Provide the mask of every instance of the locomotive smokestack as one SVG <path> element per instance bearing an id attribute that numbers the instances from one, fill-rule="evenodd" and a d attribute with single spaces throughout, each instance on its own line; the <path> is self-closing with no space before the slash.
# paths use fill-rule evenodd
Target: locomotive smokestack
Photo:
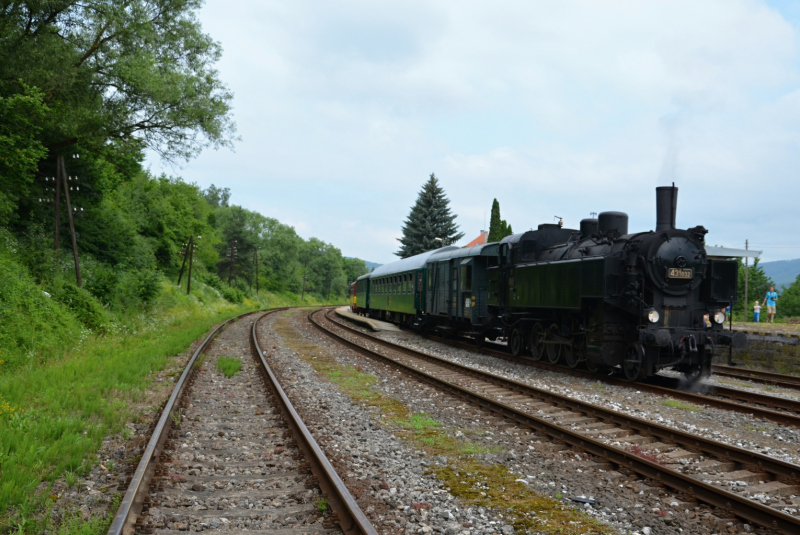
<path id="1" fill-rule="evenodd" d="M 657 207 L 657 218 L 656 231 L 672 230 L 676 228 L 676 216 L 678 189 L 673 182 L 673 186 L 656 187 Z"/>

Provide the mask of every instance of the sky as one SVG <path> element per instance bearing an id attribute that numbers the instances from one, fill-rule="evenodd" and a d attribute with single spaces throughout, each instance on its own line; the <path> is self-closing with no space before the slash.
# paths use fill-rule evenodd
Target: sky
<path id="1" fill-rule="evenodd" d="M 176 169 L 149 155 L 148 164 L 153 172 L 179 176 L 204 188 L 212 184 L 232 189 L 231 202 L 289 224 L 303 237 L 317 237 L 340 248 L 343 254 L 383 264 L 396 259 L 402 224 L 429 174 L 435 173 L 446 192 L 466 244 L 486 228 L 493 198 L 498 198 L 502 215 L 517 233 L 560 218 L 572 229 L 593 212 L 616 210 L 629 213 L 631 232 L 655 228 L 655 186 L 674 184 L 679 187 L 677 227 L 706 226 L 708 244 L 763 250 L 762 261 L 800 258 L 800 3 L 795 0 L 577 0 L 481 2 L 408 0 L 403 2 L 238 0 L 235 9 L 221 0 L 208 0 L 198 15 L 204 29 L 224 47 L 218 73 L 234 94 L 233 113 L 240 137 L 233 150 L 208 150 Z"/>

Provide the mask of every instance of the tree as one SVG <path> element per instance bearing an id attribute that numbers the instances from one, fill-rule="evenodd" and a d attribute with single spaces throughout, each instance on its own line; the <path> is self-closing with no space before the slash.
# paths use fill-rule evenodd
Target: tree
<path id="1" fill-rule="evenodd" d="M 218 188 L 212 183 L 209 188 L 204 191 L 204 195 L 209 204 L 214 208 L 221 207 L 229 207 L 230 192 L 230 188 Z"/>
<path id="2" fill-rule="evenodd" d="M 763 300 L 764 297 L 770 286 L 775 284 L 771 278 L 767 276 L 764 270 L 759 264 L 759 259 L 755 258 L 753 265 L 749 267 L 748 284 L 748 297 L 747 301 L 750 308 L 748 312 L 748 317 L 752 319 L 752 305 L 756 299 Z M 734 306 L 734 311 L 738 314 L 744 313 L 744 301 L 745 269 L 744 262 L 740 260 L 738 277 L 737 302 Z"/>
<path id="3" fill-rule="evenodd" d="M 779 297 L 777 310 L 781 316 L 790 317 L 800 317 L 800 275 L 798 275 L 794 282 L 787 288 L 779 294 Z"/>
<path id="4" fill-rule="evenodd" d="M 397 240 L 403 245 L 395 255 L 405 258 L 442 246 L 450 245 L 462 238 L 464 234 L 458 232 L 458 227 L 455 222 L 456 215 L 451 213 L 449 207 L 449 201 L 434 174 L 432 173 L 420 192 L 417 200 L 402 227 L 403 237 Z"/>
<path id="5" fill-rule="evenodd" d="M 499 242 L 505 237 L 513 234 L 511 227 L 506 221 L 501 219 L 500 214 L 500 208 L 497 199 L 494 199 L 492 205 L 490 223 L 489 229 L 488 242 Z"/>
<path id="6" fill-rule="evenodd" d="M 0 182 L 4 185 L 0 191 L 0 227 L 15 218 L 18 206 L 19 198 L 28 195 L 29 187 L 33 182 L 39 160 L 46 155 L 46 149 L 37 139 L 40 129 L 40 122 L 48 110 L 44 104 L 42 94 L 25 87 L 25 93 L 4 98 L 0 96 Z"/>
<path id="7" fill-rule="evenodd" d="M 78 140 L 82 146 L 96 151 L 110 143 L 152 149 L 168 160 L 190 158 L 207 146 L 229 146 L 235 129 L 230 114 L 231 94 L 221 82 L 213 65 L 221 57 L 221 47 L 203 32 L 195 13 L 202 6 L 202 0 L 100 0 L 89 2 L 70 0 L 37 1 L 25 0 L 18 2 L 3 2 L 0 25 L 0 97 L 23 93 L 25 85 L 40 89 L 51 113 L 39 140 L 53 152 Z"/>

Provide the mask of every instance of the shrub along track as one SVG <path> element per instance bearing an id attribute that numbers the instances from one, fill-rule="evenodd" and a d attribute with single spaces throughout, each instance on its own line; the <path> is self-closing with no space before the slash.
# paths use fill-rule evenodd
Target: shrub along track
<path id="1" fill-rule="evenodd" d="M 370 336 L 332 320 L 321 311 L 316 311 L 308 316 L 315 326 L 336 340 L 365 355 L 388 362 L 434 385 L 573 447 L 604 459 L 620 469 L 634 472 L 650 480 L 653 486 L 667 486 L 686 496 L 716 507 L 719 518 L 737 517 L 785 533 L 800 533 L 800 519 L 720 486 L 725 485 L 743 493 L 787 496 L 800 494 L 800 466 L 741 449 L 569 398 L 490 374 L 471 369 L 449 361 Z M 671 450 L 666 455 L 649 452 Z"/>
<path id="2" fill-rule="evenodd" d="M 707 406 L 751 415 L 755 417 L 762 418 L 781 424 L 800 428 L 800 401 L 746 391 L 741 389 L 712 385 L 695 385 L 699 392 L 686 392 L 680 380 L 668 377 L 658 376 L 650 380 L 659 383 L 643 382 L 633 382 L 614 376 L 590 372 L 544 361 L 537 361 L 527 357 L 514 357 L 504 350 L 477 346 L 457 340 L 443 338 L 431 335 L 425 335 L 429 340 L 459 348 L 551 371 L 604 382 L 610 385 L 636 389 L 640 391 L 681 400 L 694 404 Z M 743 380 L 750 377 L 737 376 Z M 728 368 L 716 366 L 713 368 Z"/>
<path id="3" fill-rule="evenodd" d="M 230 320 L 214 330 L 194 353 L 166 405 L 109 530 L 110 534 L 135 533 L 176 533 L 180 531 L 246 531 L 250 533 L 313 533 L 340 532 L 363 535 L 376 533 L 347 490 L 298 416 L 265 360 L 256 338 L 256 325 L 261 318 L 283 309 L 275 309 L 257 318 L 249 313 Z M 215 366 L 222 356 L 243 361 L 240 371 L 229 360 L 225 366 Z"/>

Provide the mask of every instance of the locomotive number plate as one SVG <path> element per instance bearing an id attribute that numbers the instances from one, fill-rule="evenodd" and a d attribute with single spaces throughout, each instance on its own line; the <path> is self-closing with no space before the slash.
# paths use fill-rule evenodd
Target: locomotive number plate
<path id="1" fill-rule="evenodd" d="M 667 268 L 667 278 L 674 279 L 686 279 L 690 280 L 693 279 L 693 268 Z"/>

